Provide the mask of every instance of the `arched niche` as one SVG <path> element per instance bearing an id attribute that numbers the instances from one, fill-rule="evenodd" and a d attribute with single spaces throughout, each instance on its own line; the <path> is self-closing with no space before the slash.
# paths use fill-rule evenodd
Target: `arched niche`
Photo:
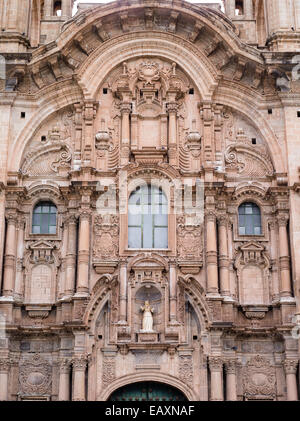
<path id="1" fill-rule="evenodd" d="M 163 327 L 163 322 L 164 318 L 163 309 L 162 295 L 158 288 L 153 285 L 145 285 L 138 289 L 135 295 L 134 306 L 134 328 L 135 332 L 139 332 L 142 328 L 143 311 L 141 309 L 144 305 L 147 300 L 149 302 L 150 306 L 153 310 L 153 330 L 158 333 L 162 331 Z"/>

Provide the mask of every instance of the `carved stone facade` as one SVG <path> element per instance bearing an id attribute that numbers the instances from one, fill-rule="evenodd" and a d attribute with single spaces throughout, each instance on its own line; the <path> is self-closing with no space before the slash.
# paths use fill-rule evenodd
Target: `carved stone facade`
<path id="1" fill-rule="evenodd" d="M 56 16 L 50 1 L 22 1 L 25 16 L 15 19 L 22 0 L 7 2 L 0 0 L 0 53 L 6 60 L 6 75 L 0 78 L 0 334 L 0 387 L 0 400 L 108 400 L 120 388 L 124 397 L 128 384 L 165 384 L 189 400 L 298 400 L 299 366 L 298 336 L 299 324 L 300 241 L 299 148 L 295 140 L 300 129 L 300 91 L 293 60 L 299 48 L 300 20 L 297 0 L 290 0 L 285 14 L 280 8 L 279 0 L 242 0 L 236 15 L 236 0 L 224 0 L 224 10 L 216 4 L 194 4 L 180 0 L 132 0 L 95 5 L 78 5 L 78 12 L 72 17 L 73 0 L 61 0 L 61 16 Z M 151 329 L 142 329 L 144 302 L 151 310 Z"/>

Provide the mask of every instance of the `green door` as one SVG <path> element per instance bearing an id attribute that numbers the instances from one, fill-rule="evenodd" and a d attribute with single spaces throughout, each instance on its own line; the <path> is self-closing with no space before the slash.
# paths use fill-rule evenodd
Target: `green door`
<path id="1" fill-rule="evenodd" d="M 182 392 L 168 385 L 160 383 L 152 382 L 139 382 L 141 383 L 136 383 L 125 386 L 117 390 L 110 396 L 109 401 L 187 401 L 186 397 L 182 393 Z"/>

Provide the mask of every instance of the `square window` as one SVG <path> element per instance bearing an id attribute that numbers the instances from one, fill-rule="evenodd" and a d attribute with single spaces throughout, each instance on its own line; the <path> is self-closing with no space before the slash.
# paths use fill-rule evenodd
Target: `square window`
<path id="1" fill-rule="evenodd" d="M 26 113 L 25 112 L 21 112 L 21 117 L 23 120 L 26 116 Z"/>
<path id="2" fill-rule="evenodd" d="M 128 230 L 128 247 L 131 248 L 141 248 L 141 228 L 137 227 L 129 227 Z"/>

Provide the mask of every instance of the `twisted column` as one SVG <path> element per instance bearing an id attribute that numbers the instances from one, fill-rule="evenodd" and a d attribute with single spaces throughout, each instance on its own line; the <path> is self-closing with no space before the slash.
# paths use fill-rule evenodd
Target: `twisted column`
<path id="1" fill-rule="evenodd" d="M 222 379 L 223 363 L 222 359 L 219 357 L 209 357 L 209 364 L 211 380 L 211 395 L 210 400 L 213 401 L 222 401 L 224 400 L 223 393 L 223 383 Z"/>
<path id="2" fill-rule="evenodd" d="M 292 360 L 288 359 L 284 361 L 284 367 L 286 376 L 287 396 L 287 400 L 290 401 L 297 401 L 298 399 L 297 382 L 296 376 L 298 364 L 298 360 Z"/>

